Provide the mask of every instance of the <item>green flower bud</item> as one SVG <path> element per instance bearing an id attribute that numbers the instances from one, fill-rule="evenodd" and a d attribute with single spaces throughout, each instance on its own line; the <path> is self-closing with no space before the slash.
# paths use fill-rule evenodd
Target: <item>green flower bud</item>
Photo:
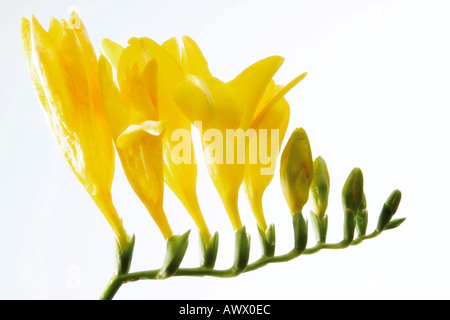
<path id="1" fill-rule="evenodd" d="M 303 128 L 297 128 L 291 135 L 282 153 L 280 165 L 280 177 L 283 194 L 291 211 L 292 216 L 293 215 L 301 211 L 308 200 L 309 190 L 313 175 L 313 163 L 311 150 L 308 136 Z"/>
<path id="2" fill-rule="evenodd" d="M 250 248 L 250 235 L 246 231 L 245 226 L 243 226 L 235 232 L 235 253 L 234 266 L 236 273 L 240 273 L 244 271 L 247 266 L 249 260 Z"/>
<path id="3" fill-rule="evenodd" d="M 319 156 L 314 160 L 313 167 L 313 177 L 310 188 L 309 193 L 310 204 L 313 212 L 322 220 L 325 214 L 328 204 L 328 198 L 330 186 L 330 179 L 326 163 L 323 158 Z"/>
<path id="4" fill-rule="evenodd" d="M 383 231 L 388 224 L 389 223 L 396 212 L 400 203 L 402 194 L 399 190 L 394 190 L 390 195 L 384 204 L 384 205 L 380 214 L 377 227 L 377 230 L 382 231 Z"/>
<path id="5" fill-rule="evenodd" d="M 342 202 L 344 211 L 351 210 L 355 214 L 357 213 L 363 199 L 363 175 L 361 169 L 357 168 L 354 168 L 349 175 L 344 185 L 342 192 Z"/>

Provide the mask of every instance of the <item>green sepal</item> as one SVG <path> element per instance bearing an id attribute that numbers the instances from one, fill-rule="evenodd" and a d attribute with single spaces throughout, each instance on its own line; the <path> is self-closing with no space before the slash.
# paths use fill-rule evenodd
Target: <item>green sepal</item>
<path id="1" fill-rule="evenodd" d="M 162 279 L 167 278 L 175 274 L 179 267 L 183 259 L 188 246 L 190 230 L 187 231 L 187 232 L 181 235 L 177 235 L 173 236 L 167 240 L 166 251 L 166 255 L 164 260 L 163 265 L 157 277 L 158 279 Z"/>
<path id="2" fill-rule="evenodd" d="M 275 253 L 275 225 L 271 224 L 266 230 L 265 232 L 263 231 L 258 227 L 258 229 L 262 245 L 263 251 L 263 256 L 269 257 L 273 257 Z"/>
<path id="3" fill-rule="evenodd" d="M 356 222 L 355 215 L 354 211 L 350 209 L 346 209 L 344 213 L 344 242 L 348 243 L 349 244 L 353 241 Z"/>
<path id="4" fill-rule="evenodd" d="M 388 230 L 396 228 L 402 224 L 406 219 L 407 218 L 398 218 L 400 219 L 395 219 L 389 222 L 386 226 L 384 230 Z"/>
<path id="5" fill-rule="evenodd" d="M 322 218 L 321 218 L 316 214 L 312 211 L 310 211 L 310 213 L 313 229 L 315 233 L 317 243 L 318 242 L 326 243 L 326 239 L 328 224 L 328 216 L 326 215 Z"/>
<path id="6" fill-rule="evenodd" d="M 235 249 L 234 268 L 237 273 L 240 273 L 244 271 L 248 264 L 249 259 L 250 247 L 250 235 L 246 233 L 245 225 L 240 228 L 240 229 L 235 232 Z"/>
<path id="7" fill-rule="evenodd" d="M 398 190 L 394 190 L 390 195 L 384 204 L 378 220 L 377 229 L 379 231 L 383 231 L 391 220 L 398 208 L 399 204 L 401 200 L 401 192 Z"/>
<path id="8" fill-rule="evenodd" d="M 301 211 L 298 212 L 293 215 L 294 238 L 294 247 L 295 251 L 299 254 L 301 254 L 306 248 L 308 237 L 308 223 L 304 218 Z"/>
<path id="9" fill-rule="evenodd" d="M 365 209 L 361 210 L 360 210 L 356 216 L 356 228 L 358 232 L 358 234 L 362 236 L 366 235 L 367 228 L 368 224 L 368 211 Z"/>
<path id="10" fill-rule="evenodd" d="M 208 269 L 213 269 L 216 261 L 217 255 L 218 250 L 219 236 L 218 232 L 214 232 L 216 233 L 211 238 L 209 244 L 206 244 L 200 233 L 200 237 L 201 257 L 201 266 Z"/>
<path id="11" fill-rule="evenodd" d="M 118 270 L 119 275 L 126 274 L 129 272 L 130 267 L 134 249 L 135 241 L 135 235 L 133 235 L 129 240 L 127 243 L 126 247 L 122 249 L 118 248 L 117 252 L 117 256 Z"/>
<path id="12" fill-rule="evenodd" d="M 363 191 L 361 202 L 356 214 L 356 227 L 359 236 L 363 236 L 366 235 L 368 223 L 368 211 L 366 210 L 367 204 L 365 194 Z"/>

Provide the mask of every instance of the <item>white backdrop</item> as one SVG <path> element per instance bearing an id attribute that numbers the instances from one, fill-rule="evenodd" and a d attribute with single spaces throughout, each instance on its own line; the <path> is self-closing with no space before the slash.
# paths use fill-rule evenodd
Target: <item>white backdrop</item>
<path id="1" fill-rule="evenodd" d="M 342 234 L 341 188 L 350 170 L 357 166 L 363 170 L 369 214 L 369 231 L 373 230 L 382 204 L 393 189 L 401 189 L 403 196 L 397 216 L 408 218 L 402 226 L 358 246 L 339 251 L 325 251 L 261 269 L 232 279 L 178 277 L 162 281 L 143 281 L 124 285 L 117 294 L 117 299 L 449 299 L 449 272 L 449 174 L 448 119 L 450 78 L 449 1 L 349 1 L 265 1 L 257 0 L 199 1 L 7 1 L 0 1 L 1 70 L 0 83 L 0 275 L 0 299 L 98 299 L 114 270 L 115 243 L 109 226 L 81 185 L 72 174 L 58 150 L 28 76 L 20 45 L 19 27 L 21 17 L 34 14 L 46 28 L 50 17 L 67 18 L 72 9 L 80 12 L 97 52 L 102 38 L 107 37 L 123 45 L 132 36 L 147 36 L 160 43 L 173 36 L 189 35 L 200 45 L 214 75 L 225 81 L 231 79 L 246 66 L 269 55 L 277 54 L 287 58 L 275 78 L 278 83 L 285 84 L 300 73 L 308 72 L 306 79 L 287 95 L 292 111 L 288 134 L 301 125 L 308 132 L 314 156 L 322 155 L 327 162 L 331 177 L 328 240 L 340 242 Z M 113 189 L 114 201 L 128 231 L 137 235 L 132 271 L 159 268 L 166 246 L 154 223 L 127 183 L 118 162 Z M 217 268 L 227 268 L 233 261 L 234 233 L 199 155 L 198 195 L 210 230 L 221 232 Z M 291 218 L 276 175 L 266 192 L 264 203 L 267 221 L 276 225 L 278 245 L 277 254 L 291 250 Z M 168 187 L 165 196 L 165 209 L 174 230 L 179 233 L 196 227 Z M 242 219 L 252 236 L 251 261 L 258 257 L 260 249 L 254 221 L 244 193 L 239 197 Z M 183 266 L 196 266 L 198 262 L 198 235 L 194 230 Z"/>

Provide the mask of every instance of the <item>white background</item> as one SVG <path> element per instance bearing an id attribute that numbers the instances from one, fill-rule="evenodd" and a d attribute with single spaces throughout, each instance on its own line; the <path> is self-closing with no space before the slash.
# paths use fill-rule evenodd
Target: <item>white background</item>
<path id="1" fill-rule="evenodd" d="M 306 79 L 287 95 L 292 111 L 288 134 L 296 127 L 303 126 L 309 135 L 314 156 L 322 155 L 327 162 L 331 177 L 328 241 L 339 242 L 342 236 L 341 188 L 349 171 L 357 166 L 363 170 L 370 221 L 368 230 L 373 231 L 382 204 L 393 189 L 401 189 L 403 197 L 397 216 L 408 218 L 402 226 L 356 247 L 338 251 L 325 251 L 288 262 L 269 266 L 233 279 L 197 278 L 175 278 L 162 281 L 143 281 L 124 285 L 117 294 L 116 299 L 449 299 L 449 179 L 448 110 L 450 106 L 450 25 L 448 1 L 282 1 L 131 1 L 0 1 L 1 70 L 0 83 L 0 299 L 97 299 L 113 273 L 115 246 L 112 231 L 86 192 L 70 171 L 58 150 L 28 76 L 20 45 L 19 27 L 21 17 L 35 15 L 46 29 L 50 17 L 67 18 L 73 8 L 81 14 L 97 52 L 102 38 L 107 37 L 124 45 L 132 36 L 147 36 L 160 43 L 173 36 L 190 35 L 203 51 L 215 76 L 227 82 L 252 62 L 276 53 L 287 58 L 275 78 L 278 83 L 285 84 L 300 73 L 308 72 Z M 128 231 L 137 235 L 132 271 L 159 268 L 162 262 L 165 244 L 157 228 L 127 183 L 118 162 L 113 189 L 114 201 Z M 228 219 L 199 156 L 198 195 L 210 230 L 220 232 L 218 268 L 229 268 L 233 258 L 234 235 Z M 277 226 L 278 254 L 292 249 L 291 217 L 281 192 L 278 173 L 265 193 L 264 203 L 267 220 Z M 198 236 L 194 225 L 177 199 L 166 190 L 165 209 L 176 234 L 192 228 L 191 241 L 183 266 L 198 266 Z M 242 218 L 252 236 L 252 261 L 259 257 L 260 248 L 254 220 L 243 192 L 239 202 Z"/>

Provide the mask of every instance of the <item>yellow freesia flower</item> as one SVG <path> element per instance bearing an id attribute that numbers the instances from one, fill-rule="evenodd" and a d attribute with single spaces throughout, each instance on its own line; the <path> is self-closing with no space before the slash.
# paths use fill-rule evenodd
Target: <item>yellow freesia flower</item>
<path id="1" fill-rule="evenodd" d="M 111 189 L 114 173 L 114 148 L 103 106 L 99 87 L 97 65 L 97 58 L 84 25 L 78 15 L 73 13 L 68 21 L 51 19 L 48 33 L 33 16 L 31 21 L 23 18 L 21 28 L 21 33 L 24 53 L 27 61 L 29 72 L 38 96 L 47 116 L 48 121 L 63 154 L 70 167 L 105 216 L 114 232 L 120 247 L 124 249 L 129 240 L 127 234 L 112 202 Z"/>
<path id="2" fill-rule="evenodd" d="M 174 138 L 179 128 L 190 134 L 191 125 L 177 107 L 173 99 L 173 88 L 185 79 L 185 74 L 181 65 L 181 58 L 177 60 L 170 51 L 170 41 L 162 46 L 148 38 L 133 38 L 129 40 L 129 45 L 126 49 L 108 39 L 103 39 L 101 51 L 107 57 L 117 74 L 117 83 L 121 85 L 121 79 L 126 77 L 126 69 L 120 64 L 125 64 L 130 68 L 144 69 L 151 59 L 155 60 L 158 70 L 155 80 L 156 86 L 153 102 L 157 109 L 159 120 L 164 123 L 164 130 L 162 137 L 164 168 L 164 179 L 166 183 L 183 204 L 195 222 L 206 244 L 210 241 L 211 236 L 200 208 L 196 191 L 197 169 L 194 152 L 190 136 L 188 137 L 189 141 L 181 141 L 185 145 L 189 146 L 182 151 L 187 152 L 178 159 L 174 159 L 173 154 L 180 141 Z M 187 50 L 193 56 L 192 50 Z"/>
<path id="3" fill-rule="evenodd" d="M 157 66 L 155 60 L 150 60 L 143 70 L 139 70 L 138 65 L 130 66 L 125 54 L 120 57 L 118 73 L 122 77 L 118 79 L 119 88 L 115 85 L 111 68 L 105 57 L 101 56 L 99 62 L 99 78 L 106 111 L 114 141 L 125 173 L 130 184 L 137 195 L 144 204 L 166 240 L 171 238 L 173 234 L 163 209 L 164 179 L 163 175 L 162 124 L 158 120 L 158 112 L 153 102 L 156 96 L 156 88 Z"/>
<path id="4" fill-rule="evenodd" d="M 246 69 L 232 80 L 226 83 L 214 77 L 208 75 L 196 76 L 189 76 L 188 80 L 177 86 L 174 93 L 177 104 L 191 122 L 201 121 L 202 142 L 204 154 L 210 176 L 221 198 L 234 229 L 239 230 L 242 226 L 238 208 L 238 193 L 244 177 L 246 164 L 245 145 L 241 148 L 234 143 L 238 136 L 247 135 L 246 129 L 265 126 L 266 116 L 279 108 L 283 109 L 284 103 L 280 102 L 287 90 L 274 90 L 272 78 L 283 62 L 284 58 L 277 56 L 271 56 L 255 63 Z M 257 218 L 261 228 L 266 229 L 265 223 L 257 214 Z M 273 120 L 272 125 L 278 127 L 283 126 Z M 258 111 L 261 101 L 265 102 Z M 272 99 L 264 98 L 264 94 Z"/>
<path id="5" fill-rule="evenodd" d="M 302 80 L 306 77 L 306 73 L 303 73 L 285 86 L 275 84 L 273 80 L 269 83 L 258 107 L 249 128 L 255 129 L 257 138 L 256 148 L 252 151 L 248 149 L 247 154 L 251 152 L 257 153 L 259 156 L 255 162 L 247 161 L 244 178 L 244 182 L 248 198 L 254 215 L 260 229 L 265 232 L 267 228 L 267 224 L 264 216 L 262 202 L 263 193 L 270 183 L 273 177 L 277 158 L 288 126 L 290 114 L 290 107 L 284 96 L 284 95 Z M 251 145 L 247 144 L 247 149 Z"/>

